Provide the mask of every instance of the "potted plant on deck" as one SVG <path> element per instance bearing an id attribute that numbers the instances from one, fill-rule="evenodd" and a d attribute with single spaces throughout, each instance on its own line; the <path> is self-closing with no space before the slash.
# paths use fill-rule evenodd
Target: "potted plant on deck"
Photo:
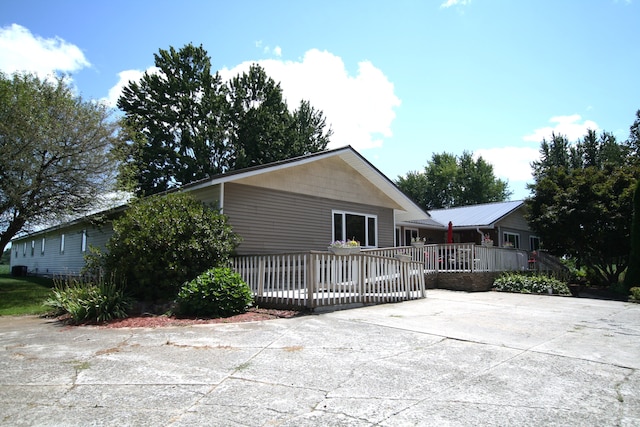
<path id="1" fill-rule="evenodd" d="M 411 241 L 411 245 L 415 247 L 421 247 L 425 245 L 425 238 L 417 237 L 412 237 Z"/>
<path id="2" fill-rule="evenodd" d="M 359 253 L 361 248 L 359 242 L 352 239 L 353 240 L 338 240 L 330 243 L 328 250 L 332 253 L 338 255 L 346 255 L 350 254 Z"/>

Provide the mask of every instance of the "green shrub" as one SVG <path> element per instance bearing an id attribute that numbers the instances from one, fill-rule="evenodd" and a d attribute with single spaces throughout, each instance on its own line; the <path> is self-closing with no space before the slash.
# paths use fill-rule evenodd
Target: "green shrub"
<path id="1" fill-rule="evenodd" d="M 51 297 L 45 301 L 45 305 L 51 307 L 54 315 L 61 315 L 68 314 L 72 323 L 92 322 L 102 322 L 117 318 L 127 317 L 127 312 L 131 306 L 131 299 L 125 295 L 123 288 L 112 281 L 101 280 L 96 282 L 73 278 L 63 280 L 57 280 Z"/>
<path id="2" fill-rule="evenodd" d="M 632 287 L 630 290 L 630 301 L 637 302 L 639 302 L 640 304 L 640 287 Z"/>
<path id="3" fill-rule="evenodd" d="M 118 219 L 113 222 L 114 233 L 106 245 L 106 253 L 101 263 L 92 261 L 91 265 L 96 268 L 102 265 L 108 275 L 116 273 L 126 281 L 130 294 L 140 300 L 162 302 L 174 300 L 182 284 L 193 279 L 202 272 L 214 266 L 226 266 L 231 253 L 239 243 L 239 239 L 232 231 L 224 215 L 202 203 L 189 194 L 174 193 L 164 196 L 153 196 L 136 202 Z"/>
<path id="4" fill-rule="evenodd" d="M 493 287 L 499 291 L 540 294 L 547 294 L 550 287 L 554 293 L 564 295 L 570 295 L 570 290 L 566 284 L 554 278 L 542 275 L 530 275 L 518 273 L 505 273 L 494 281 Z"/>
<path id="5" fill-rule="evenodd" d="M 213 268 L 203 273 L 191 281 L 184 284 L 178 294 L 178 309 L 181 314 L 206 317 L 225 317 L 244 312 L 252 302 L 252 293 L 249 287 L 240 276 L 229 268 Z"/>

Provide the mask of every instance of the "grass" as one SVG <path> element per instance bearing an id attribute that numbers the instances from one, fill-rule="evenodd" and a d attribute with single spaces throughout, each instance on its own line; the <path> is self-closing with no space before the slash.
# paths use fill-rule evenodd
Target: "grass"
<path id="1" fill-rule="evenodd" d="M 43 305 L 44 300 L 51 296 L 51 290 L 53 287 L 53 280 L 40 277 L 12 277 L 10 274 L 10 269 L 8 265 L 0 265 L 0 316 L 36 314 L 43 314 L 51 310 Z"/>

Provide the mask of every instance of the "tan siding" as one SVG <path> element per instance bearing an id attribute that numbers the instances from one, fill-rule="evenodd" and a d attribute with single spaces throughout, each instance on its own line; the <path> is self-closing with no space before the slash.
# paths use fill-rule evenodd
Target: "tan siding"
<path id="1" fill-rule="evenodd" d="M 528 223 L 524 217 L 524 209 L 521 208 L 507 216 L 497 223 L 499 226 L 511 229 L 518 230 L 529 230 L 529 226 Z"/>
<path id="2" fill-rule="evenodd" d="M 332 237 L 332 209 L 342 210 L 366 214 L 378 215 L 378 246 L 393 246 L 393 210 L 357 203 L 331 200 L 319 197 L 315 197 L 236 184 L 225 184 L 225 211 L 234 229 L 244 240 L 238 249 L 238 253 L 243 254 L 269 253 L 314 250 L 325 250 Z"/>
<path id="3" fill-rule="evenodd" d="M 402 208 L 368 180 L 356 171 L 341 158 L 328 158 L 322 160 L 268 173 L 241 179 L 237 182 L 241 184 L 318 197 L 334 200 L 342 200 L 369 205 L 383 206 L 398 209 Z"/>

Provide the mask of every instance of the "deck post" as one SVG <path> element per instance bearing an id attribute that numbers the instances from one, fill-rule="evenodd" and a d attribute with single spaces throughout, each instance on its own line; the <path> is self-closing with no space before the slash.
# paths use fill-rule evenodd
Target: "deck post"
<path id="1" fill-rule="evenodd" d="M 305 304 L 307 308 L 312 309 L 315 307 L 315 298 L 314 293 L 316 286 L 316 271 L 317 255 L 311 252 L 304 256 L 307 263 L 306 268 L 306 291 L 307 295 Z"/>

